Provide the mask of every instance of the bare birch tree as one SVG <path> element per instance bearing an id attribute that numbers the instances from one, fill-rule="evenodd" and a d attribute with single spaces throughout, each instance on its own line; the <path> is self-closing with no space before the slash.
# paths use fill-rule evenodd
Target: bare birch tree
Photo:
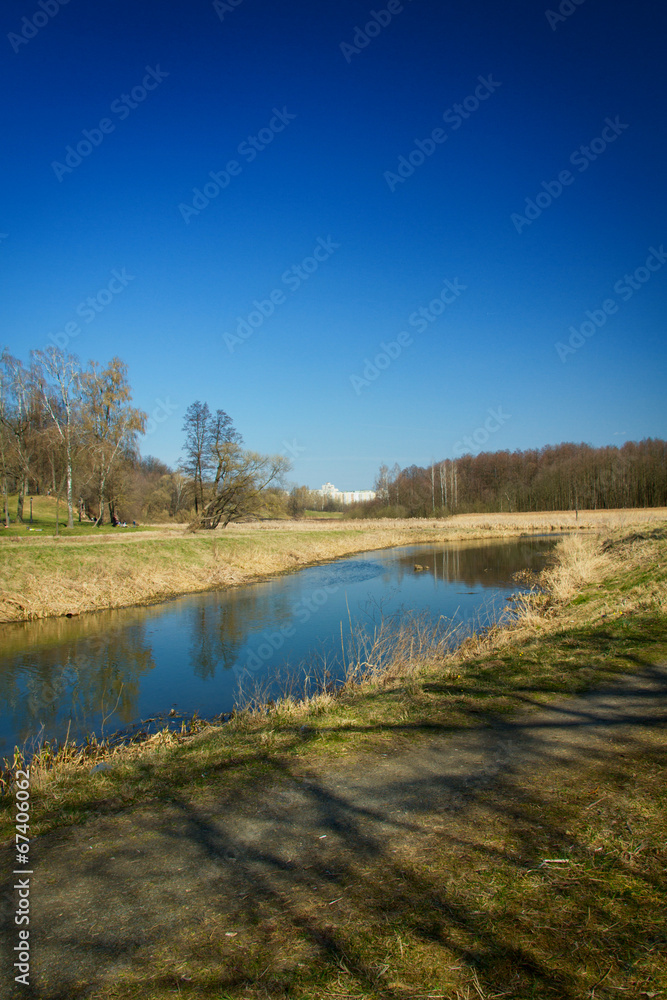
<path id="1" fill-rule="evenodd" d="M 108 481 L 119 455 L 126 451 L 136 452 L 136 434 L 143 433 L 147 419 L 147 414 L 130 406 L 131 391 L 127 378 L 127 365 L 115 356 L 103 371 L 96 362 L 90 362 L 86 371 L 81 375 L 82 426 L 85 443 L 93 466 L 93 474 L 97 483 L 99 514 L 96 525 L 104 524 Z"/>
<path id="2" fill-rule="evenodd" d="M 76 448 L 77 418 L 81 395 L 81 373 L 79 360 L 76 356 L 65 353 L 52 345 L 44 351 L 38 350 L 33 352 L 36 368 L 35 376 L 38 389 L 46 411 L 56 430 L 64 449 L 66 470 L 66 498 L 68 513 L 68 527 L 73 528 L 73 467 Z"/>

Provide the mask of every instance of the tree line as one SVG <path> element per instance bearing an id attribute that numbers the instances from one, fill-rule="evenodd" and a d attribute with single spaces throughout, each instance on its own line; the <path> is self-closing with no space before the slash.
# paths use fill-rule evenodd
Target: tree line
<path id="1" fill-rule="evenodd" d="M 108 520 L 180 521 L 196 528 L 214 528 L 248 516 L 273 517 L 302 516 L 305 510 L 344 510 L 347 515 L 359 517 L 439 517 L 472 512 L 510 512 L 667 506 L 667 443 L 657 438 L 600 448 L 569 443 L 523 451 L 484 452 L 422 466 L 381 466 L 375 483 L 376 499 L 345 508 L 301 485 L 286 489 L 285 478 L 291 465 L 284 456 L 266 456 L 245 448 L 230 416 L 223 410 L 211 410 L 206 402 L 195 401 L 185 412 L 183 454 L 175 470 L 155 457 L 141 457 L 139 443 L 147 424 L 147 414 L 133 406 L 127 366 L 116 356 L 103 366 L 93 360 L 85 366 L 74 356 L 52 346 L 43 351 L 33 351 L 27 366 L 4 350 L 0 356 L 0 483 L 3 524 L 23 520 L 25 499 L 33 495 L 50 495 L 66 505 L 68 526 L 73 526 L 75 517 L 101 525 Z M 10 496 L 17 498 L 10 512 Z"/>
<path id="2" fill-rule="evenodd" d="M 67 509 L 68 526 L 73 527 L 75 508 L 80 519 L 93 519 L 102 525 L 107 509 L 112 519 L 119 494 L 120 468 L 139 461 L 138 436 L 144 431 L 147 415 L 131 405 L 131 392 L 126 364 L 116 357 L 103 367 L 93 360 L 84 368 L 77 357 L 52 346 L 43 351 L 33 351 L 27 367 L 5 349 L 0 357 L 0 472 L 4 524 L 10 524 L 9 494 L 17 493 L 16 520 L 22 521 L 26 496 L 41 493 L 64 499 Z"/>
<path id="3" fill-rule="evenodd" d="M 627 442 L 622 447 L 608 446 L 595 448 L 587 444 L 566 443 L 529 450 L 486 452 L 449 459 L 423 467 L 414 465 L 404 468 L 381 465 L 375 484 L 376 500 L 355 506 L 355 516 L 429 517 L 463 513 L 519 512 L 588 509 L 607 509 L 667 506 L 667 441 L 649 438 L 638 442 Z"/>
<path id="4" fill-rule="evenodd" d="M 245 449 L 230 417 L 223 410 L 211 411 L 206 403 L 194 402 L 186 412 L 184 424 L 184 455 L 175 470 L 154 457 L 141 458 L 139 440 L 146 429 L 148 414 L 133 406 L 127 366 L 118 356 L 103 366 L 93 360 L 84 366 L 77 357 L 54 346 L 32 352 L 27 366 L 5 350 L 0 355 L 0 482 L 3 524 L 9 525 L 11 518 L 23 522 L 26 497 L 47 494 L 65 503 L 68 527 L 73 527 L 75 518 L 101 525 L 107 521 L 176 519 L 198 528 L 214 528 L 253 514 L 272 516 L 287 514 L 288 498 L 283 481 L 290 462 L 283 456 L 267 456 Z M 16 507 L 10 511 L 10 497 L 16 497 Z"/>

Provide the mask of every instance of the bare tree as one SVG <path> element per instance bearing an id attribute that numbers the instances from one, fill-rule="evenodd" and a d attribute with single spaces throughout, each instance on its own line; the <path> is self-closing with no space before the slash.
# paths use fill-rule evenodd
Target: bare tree
<path id="1" fill-rule="evenodd" d="M 190 527 L 214 529 L 220 524 L 224 527 L 229 523 L 251 515 L 256 515 L 262 510 L 265 492 L 272 486 L 281 485 L 290 467 L 290 461 L 284 456 L 264 456 L 254 452 L 241 449 L 237 444 L 228 443 L 220 447 L 214 480 L 214 493 Z"/>
<path id="2" fill-rule="evenodd" d="M 374 484 L 376 495 L 376 499 L 381 506 L 386 506 L 390 503 L 389 492 L 389 470 L 387 464 L 382 464 L 379 470 Z"/>
<path id="3" fill-rule="evenodd" d="M 4 399 L 0 418 L 8 434 L 6 457 L 12 456 L 13 474 L 17 488 L 17 521 L 23 522 L 24 499 L 28 491 L 38 428 L 38 407 L 35 400 L 35 389 L 33 373 L 25 369 L 21 361 L 4 351 L 0 360 L 4 376 Z"/>
<path id="4" fill-rule="evenodd" d="M 44 351 L 33 351 L 36 367 L 35 377 L 38 389 L 46 411 L 52 421 L 64 448 L 66 468 L 66 496 L 68 512 L 68 527 L 73 528 L 73 466 L 76 448 L 77 420 L 81 389 L 81 372 L 78 357 L 65 353 L 52 345 Z"/>
<path id="5" fill-rule="evenodd" d="M 84 439 L 93 463 L 93 471 L 97 481 L 99 512 L 97 525 L 103 525 L 108 481 L 119 455 L 128 450 L 137 452 L 136 439 L 138 433 L 143 433 L 147 418 L 147 414 L 130 406 L 131 391 L 127 378 L 127 365 L 115 356 L 103 371 L 96 362 L 90 362 L 88 369 L 81 375 L 82 393 L 82 418 Z"/>
<path id="6" fill-rule="evenodd" d="M 186 409 L 183 427 L 186 437 L 184 448 L 186 457 L 180 463 L 183 472 L 191 478 L 193 484 L 195 513 L 198 514 L 204 503 L 204 481 L 210 468 L 210 457 L 209 453 L 211 426 L 211 414 L 207 403 L 196 401 Z"/>
<path id="7" fill-rule="evenodd" d="M 11 462 L 10 455 L 11 449 L 10 434 L 6 418 L 8 407 L 8 397 L 9 393 L 7 372 L 3 364 L 0 368 L 0 475 L 2 487 L 3 503 L 3 519 L 5 527 L 9 527 L 10 523 L 9 510 L 9 479 L 11 472 Z"/>
<path id="8" fill-rule="evenodd" d="M 397 461 L 393 466 L 389 474 L 388 485 L 388 494 L 391 502 L 391 486 L 394 486 L 395 495 L 394 502 L 397 507 L 400 505 L 400 489 L 401 469 Z"/>

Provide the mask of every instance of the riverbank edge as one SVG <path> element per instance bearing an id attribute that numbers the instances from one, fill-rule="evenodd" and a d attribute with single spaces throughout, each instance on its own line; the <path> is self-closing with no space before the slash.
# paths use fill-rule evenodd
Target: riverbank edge
<path id="1" fill-rule="evenodd" d="M 235 544 L 239 536 L 221 536 L 216 533 L 209 536 L 185 536 L 151 539 L 137 535 L 123 539 L 123 549 L 138 547 L 146 544 L 166 547 L 175 541 L 189 543 L 196 557 L 207 545 L 213 549 L 209 566 L 202 567 L 193 559 L 192 572 L 209 570 L 211 579 L 194 578 L 185 585 L 182 578 L 183 564 L 179 568 L 182 579 L 172 585 L 163 579 L 156 583 L 144 580 L 132 580 L 130 585 L 136 593 L 131 597 L 118 596 L 112 599 L 94 595 L 86 595 L 86 607 L 78 607 L 76 601 L 65 597 L 55 601 L 50 593 L 42 593 L 38 576 L 29 596 L 21 589 L 11 590 L 0 585 L 0 625 L 34 621 L 48 618 L 71 617 L 105 611 L 153 606 L 190 595 L 210 593 L 268 581 L 314 566 L 326 564 L 356 554 L 394 546 L 383 539 L 373 539 L 379 543 L 348 546 L 331 556 L 311 559 L 305 554 L 285 554 L 284 564 L 273 568 L 267 572 L 258 572 L 236 569 L 230 571 L 235 575 L 226 580 L 221 573 L 216 548 L 221 543 Z M 396 545 L 436 541 L 432 530 L 417 535 L 406 535 L 406 540 Z M 79 587 L 78 577 L 65 575 L 59 582 L 59 589 L 74 591 Z M 103 589 L 108 592 L 119 582 L 111 570 L 106 578 L 101 581 Z M 109 556 L 109 545 L 101 542 L 99 546 L 99 556 Z M 89 547 L 95 543 L 77 539 L 74 544 Z M 50 580 L 44 587 L 50 591 L 54 585 Z M 97 576 L 98 584 L 103 573 Z"/>
<path id="2" fill-rule="evenodd" d="M 442 520 L 411 520 L 407 522 L 332 521 L 329 525 L 295 522 L 288 526 L 236 525 L 230 530 L 194 535 L 171 529 L 162 537 L 147 537 L 147 532 L 115 539 L 107 535 L 100 539 L 32 540 L 27 546 L 13 538 L 0 544 L 0 626 L 48 618 L 71 617 L 102 611 L 154 605 L 182 597 L 266 582 L 297 571 L 366 552 L 414 544 L 511 538 L 537 534 L 553 535 L 563 532 L 600 530 L 620 516 L 638 524 L 654 521 L 663 511 L 581 512 L 581 520 L 571 512 L 540 513 L 535 515 L 457 516 Z M 247 567 L 253 556 L 269 563 L 258 571 Z M 177 569 L 167 561 L 170 547 L 178 547 Z M 255 541 L 255 552 L 236 552 Z M 346 544 L 340 544 L 342 535 L 353 535 Z M 263 551 L 277 545 L 283 551 Z"/>
<path id="3" fill-rule="evenodd" d="M 537 676 L 543 689 L 537 700 L 544 705 L 564 694 L 581 694 L 633 669 L 632 656 L 617 651 L 621 640 L 609 633 L 631 626 L 646 630 L 646 654 L 651 653 L 653 662 L 667 659 L 667 525 L 644 534 L 632 532 L 565 537 L 558 545 L 553 566 L 543 572 L 534 590 L 518 596 L 512 619 L 498 623 L 466 638 L 452 650 L 435 642 L 420 643 L 420 653 L 412 658 L 413 634 L 391 639 L 398 653 L 382 672 L 370 668 L 361 676 L 351 673 L 349 682 L 334 691 L 325 685 L 309 698 L 284 697 L 277 703 L 254 700 L 251 705 L 210 721 L 196 717 L 182 721 L 180 734 L 168 728 L 119 744 L 115 734 L 99 740 L 91 736 L 84 745 L 47 746 L 34 760 L 39 785 L 86 783 L 96 764 L 112 761 L 114 770 L 133 772 L 142 759 L 194 752 L 193 773 L 202 769 L 195 746 L 200 739 L 231 752 L 232 758 L 255 754 L 257 737 L 282 730 L 291 738 L 296 730 L 299 758 L 316 750 L 320 728 L 335 729 L 342 713 L 345 732 L 351 712 L 361 727 L 376 728 L 395 713 L 392 691 L 398 692 L 403 717 L 419 727 L 430 726 L 418 691 L 434 679 L 458 690 L 464 686 L 455 681 L 470 681 L 470 690 L 455 695 L 464 700 L 465 715 L 493 712 L 504 716 L 509 710 L 526 711 L 520 694 L 522 682 L 531 687 Z M 573 635 L 590 651 L 591 663 L 573 677 L 563 667 L 572 660 Z M 11 786 L 13 771 L 27 762 L 18 748 L 12 761 L 5 759 L 0 776 L 0 799 Z M 489 702 L 484 694 L 482 709 L 475 689 L 475 671 L 483 671 L 482 685 L 495 684 L 496 701 Z M 334 743 L 320 749 L 335 756 L 350 751 Z M 444 710 L 453 714 L 449 721 L 462 722 L 462 714 L 451 702 Z M 373 748 L 376 741 L 367 732 L 362 739 L 362 749 Z M 599 653 L 600 635 L 608 642 L 608 655 Z M 628 651 L 643 647 L 634 637 Z M 654 563 L 662 573 L 647 576 Z M 366 698 L 373 704 L 368 711 L 361 711 Z M 260 781 L 264 769 L 260 767 L 254 777 Z M 50 811 L 47 826 L 51 827 L 54 817 Z M 63 805 L 62 788 L 56 797 Z"/>
<path id="4" fill-rule="evenodd" d="M 341 547 L 335 554 L 317 558 L 309 558 L 307 533 L 295 540 L 294 535 L 289 535 L 290 551 L 283 554 L 284 562 L 265 573 L 229 567 L 235 578 L 221 579 L 217 553 L 212 552 L 210 572 L 214 582 L 194 578 L 185 586 L 181 578 L 178 585 L 152 584 L 148 581 L 131 580 L 132 589 L 145 590 L 141 595 L 126 599 L 121 596 L 111 600 L 87 594 L 86 607 L 78 607 L 76 601 L 66 597 L 56 601 L 47 593 L 40 597 L 39 577 L 29 598 L 22 590 L 11 591 L 0 586 L 0 625 L 34 621 L 47 618 L 72 617 L 104 611 L 156 605 L 190 595 L 210 593 L 273 580 L 312 567 L 323 565 L 366 552 L 423 544 L 517 538 L 532 533 L 519 530 L 456 531 L 444 534 L 441 528 L 411 526 L 391 531 L 391 540 L 377 530 L 362 540 L 354 539 L 351 545 Z M 228 539 L 215 535 L 210 538 L 199 537 L 193 541 L 204 547 L 209 542 L 212 549 Z M 75 592 L 81 584 L 75 575 L 59 582 L 59 588 Z M 107 594 L 117 585 L 117 579 L 111 571 L 102 586 Z M 304 542 L 306 551 L 293 552 L 293 546 Z M 101 542 L 99 555 L 108 555 L 108 546 Z M 137 541 L 125 544 L 141 546 L 144 540 L 136 535 Z M 53 590 L 53 580 L 45 584 L 47 590 Z M 229 536 L 229 544 L 233 545 L 238 536 Z M 164 539 L 165 547 L 175 539 Z M 202 568 L 192 565 L 193 572 Z M 182 563 L 178 570 L 183 573 Z M 9 610 L 13 605 L 14 613 Z"/>
<path id="5" fill-rule="evenodd" d="M 658 995 L 664 980 L 655 943 L 663 940 L 655 882 L 664 845 L 664 790 L 655 756 L 633 753 L 610 733 L 598 768 L 584 756 L 565 775 L 540 767 L 533 775 L 521 772 L 505 787 L 502 771 L 465 783 L 449 812 L 434 811 L 431 820 L 418 802 L 413 822 L 433 834 L 425 849 L 416 846 L 413 826 L 378 874 L 365 855 L 362 869 L 331 887 L 331 872 L 308 872 L 314 899 L 311 909 L 325 923 L 322 941 L 338 946 L 297 963 L 309 941 L 310 920 L 291 927 L 283 892 L 272 892 L 273 908 L 252 895 L 244 906 L 252 918 L 228 923 L 225 911 L 193 930 L 177 928 L 139 953 L 142 962 L 129 963 L 96 987 L 96 994 L 109 1000 L 162 1000 L 185 987 L 196 996 L 268 996 L 266 972 L 279 944 L 286 961 L 279 966 L 276 984 L 299 1000 L 338 993 L 343 954 L 346 996 L 363 992 L 363 969 L 384 969 L 388 954 L 405 984 L 400 996 L 430 995 L 434 990 L 434 961 L 452 957 L 436 983 L 448 995 L 491 995 L 510 987 L 518 998 L 532 996 L 542 968 L 568 985 L 568 995 L 597 995 L 602 970 L 635 995 Z M 448 659 L 374 687 L 373 723 L 380 722 L 380 697 L 389 698 L 395 688 L 409 709 L 403 718 L 392 712 L 393 730 L 416 728 L 410 733 L 342 732 L 338 743 L 327 734 L 340 721 L 340 705 L 324 701 L 239 715 L 230 726 L 208 728 L 192 737 L 155 742 L 111 759 L 111 769 L 90 774 L 92 760 L 67 764 L 44 782 L 32 774 L 32 834 L 50 884 L 55 876 L 44 860 L 50 851 L 94 849 L 104 855 L 145 848 L 138 830 L 150 840 L 163 822 L 172 837 L 174 821 L 185 815 L 208 831 L 217 819 L 256 814 L 258 797 L 270 812 L 292 788 L 318 791 L 343 776 L 404 751 L 418 755 L 436 743 L 454 743 L 454 733 L 435 735 L 424 702 L 414 697 L 413 681 L 424 690 L 437 678 L 443 702 L 458 699 L 465 684 L 481 673 L 481 689 L 487 688 L 491 669 L 502 657 L 503 668 L 495 673 L 502 693 L 523 666 L 527 692 L 540 691 L 542 706 L 646 669 L 647 663 L 667 659 L 666 578 L 667 526 L 660 532 L 625 532 L 625 536 L 573 536 L 560 542 L 559 562 L 547 571 L 546 592 L 526 601 L 524 620 L 471 639 Z M 440 936 L 445 916 L 452 921 L 463 908 L 473 941 L 472 961 L 459 962 L 452 936 Z M 498 726 L 498 698 L 491 706 L 482 691 L 466 706 L 474 728 Z M 68 876 L 68 892 L 83 893 L 86 854 Z M 361 684 L 343 700 L 346 715 L 362 706 L 368 692 Z M 0 840 L 9 865 L 11 825 L 0 827 Z M 376 889 L 392 922 L 384 929 L 372 891 Z M 343 895 L 354 919 L 327 909 Z M 523 718 L 540 709 L 517 699 L 512 706 Z M 621 935 L 605 947 L 610 923 L 621 919 Z M 586 663 L 591 653 L 592 671 L 574 679 L 577 658 Z M 498 759 L 505 762 L 508 749 L 501 720 Z M 420 935 L 421 927 L 438 927 L 438 937 Z M 547 668 L 554 657 L 565 683 Z M 407 886 L 414 891 L 404 911 L 401 905 Z M 311 830 L 315 844 L 322 843 L 320 828 Z M 442 910 L 446 892 L 456 906 Z M 295 865 L 280 875 L 296 880 Z M 645 667 L 641 669 L 632 651 L 640 651 Z M 1 813 L 13 800 L 5 795 Z"/>

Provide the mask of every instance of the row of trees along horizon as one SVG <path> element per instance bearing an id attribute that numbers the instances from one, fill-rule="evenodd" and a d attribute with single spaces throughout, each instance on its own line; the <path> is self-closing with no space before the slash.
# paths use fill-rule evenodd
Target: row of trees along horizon
<path id="1" fill-rule="evenodd" d="M 25 497 L 47 495 L 63 500 L 70 528 L 76 521 L 178 521 L 196 528 L 212 528 L 248 517 L 302 516 L 305 510 L 344 511 L 350 517 L 435 517 L 461 513 L 667 506 L 667 443 L 659 438 L 604 447 L 567 443 L 524 451 L 485 452 L 408 468 L 381 466 L 376 478 L 374 501 L 344 506 L 305 487 L 286 483 L 291 463 L 282 455 L 267 456 L 247 449 L 229 414 L 197 400 L 185 412 L 183 455 L 175 469 L 153 456 L 141 457 L 139 442 L 147 427 L 148 415 L 133 405 L 127 365 L 116 356 L 104 367 L 93 360 L 84 367 L 77 357 L 54 347 L 32 352 L 27 366 L 4 350 L 0 358 L 0 482 L 3 498 L 3 524 L 10 524 L 9 496 L 16 495 L 15 521 L 23 522 Z"/>

